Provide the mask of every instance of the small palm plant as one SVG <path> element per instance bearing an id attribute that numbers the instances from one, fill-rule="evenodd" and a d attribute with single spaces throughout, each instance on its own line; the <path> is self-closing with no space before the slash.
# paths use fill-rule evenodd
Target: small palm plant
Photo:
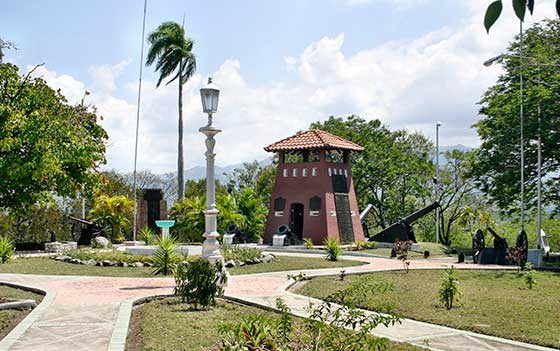
<path id="1" fill-rule="evenodd" d="M 176 250 L 177 248 L 177 243 L 176 239 L 171 236 L 167 236 L 169 237 L 160 238 L 158 243 L 158 247 L 154 253 L 151 261 L 153 269 L 153 274 L 158 275 L 160 274 L 167 275 L 173 274 L 175 270 L 176 264 L 179 260 L 180 257 Z"/>
<path id="2" fill-rule="evenodd" d="M 0 237 L 0 263 L 3 264 L 8 262 L 12 256 L 14 252 L 14 241 L 8 237 L 7 236 L 4 236 Z"/>
<path id="3" fill-rule="evenodd" d="M 342 253 L 342 249 L 339 244 L 337 240 L 335 238 L 329 237 L 324 240 L 324 245 L 327 253 L 325 258 L 326 260 L 334 262 L 338 260 L 338 256 Z"/>
<path id="4" fill-rule="evenodd" d="M 304 246 L 308 249 L 311 249 L 312 248 L 314 244 L 311 238 L 304 238 L 304 243 L 303 241 Z"/>
<path id="5" fill-rule="evenodd" d="M 139 233 L 139 238 L 144 241 L 145 241 L 146 245 L 152 245 L 156 243 L 156 235 L 153 230 L 150 227 L 146 226 L 140 230 Z"/>

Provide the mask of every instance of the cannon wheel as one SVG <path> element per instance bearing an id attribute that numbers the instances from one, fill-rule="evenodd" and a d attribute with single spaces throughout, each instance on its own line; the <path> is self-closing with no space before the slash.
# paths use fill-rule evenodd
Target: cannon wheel
<path id="1" fill-rule="evenodd" d="M 528 249 L 528 239 L 525 230 L 521 230 L 521 231 L 518 235 L 516 241 L 516 247 L 522 249 L 523 253 L 521 265 L 524 266 L 527 261 Z"/>
<path id="2" fill-rule="evenodd" d="M 481 252 L 485 247 L 485 242 L 484 233 L 479 228 L 474 234 L 472 238 L 472 243 L 473 261 L 474 263 L 478 263 L 479 257 Z"/>
<path id="3" fill-rule="evenodd" d="M 72 224 L 71 231 L 72 238 L 73 238 L 75 242 L 78 242 L 81 235 L 81 224 L 77 223 L 73 223 L 75 224 Z"/>

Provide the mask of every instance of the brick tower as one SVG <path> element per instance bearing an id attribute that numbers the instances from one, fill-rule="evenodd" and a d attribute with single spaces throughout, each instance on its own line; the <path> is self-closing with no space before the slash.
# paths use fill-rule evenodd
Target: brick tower
<path id="1" fill-rule="evenodd" d="M 315 244 L 321 244 L 326 237 L 333 237 L 343 244 L 365 239 L 359 216 L 359 210 L 352 180 L 351 169 L 349 162 L 351 152 L 363 151 L 363 147 L 327 132 L 315 129 L 293 135 L 266 147 L 265 151 L 278 153 L 279 164 L 271 201 L 264 239 L 264 243 L 270 243 L 279 226 L 285 224 L 289 225 L 292 232 L 301 240 L 311 238 Z"/>

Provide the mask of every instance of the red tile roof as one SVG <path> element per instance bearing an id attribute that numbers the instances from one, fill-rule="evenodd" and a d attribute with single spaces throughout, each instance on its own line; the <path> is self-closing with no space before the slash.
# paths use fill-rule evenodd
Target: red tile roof
<path id="1" fill-rule="evenodd" d="M 265 147 L 265 151 L 273 152 L 287 150 L 314 149 L 322 148 L 329 149 L 338 149 L 356 151 L 364 151 L 363 147 L 337 136 L 321 130 L 313 129 L 314 130 L 305 131 L 284 139 Z"/>

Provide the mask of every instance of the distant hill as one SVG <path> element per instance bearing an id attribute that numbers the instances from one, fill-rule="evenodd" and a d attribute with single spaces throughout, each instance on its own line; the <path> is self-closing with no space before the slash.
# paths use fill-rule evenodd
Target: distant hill
<path id="1" fill-rule="evenodd" d="M 458 145 L 442 146 L 439 147 L 440 151 L 439 162 L 440 165 L 444 165 L 448 162 L 444 154 L 449 151 L 453 151 L 456 150 L 464 152 L 472 151 L 475 148 L 465 146 L 461 144 L 456 144 Z M 435 161 L 435 149 L 434 151 L 434 163 Z"/>
<path id="2" fill-rule="evenodd" d="M 215 166 L 215 173 L 216 179 L 223 183 L 226 181 L 226 176 L 225 178 L 224 173 L 229 173 L 233 172 L 237 168 L 242 168 L 244 163 L 237 163 L 232 165 L 224 166 Z M 205 178 L 206 174 L 206 168 L 202 166 L 198 166 L 185 170 L 185 180 L 196 180 Z M 272 164 L 272 157 L 259 161 L 260 166 L 264 166 Z"/>

